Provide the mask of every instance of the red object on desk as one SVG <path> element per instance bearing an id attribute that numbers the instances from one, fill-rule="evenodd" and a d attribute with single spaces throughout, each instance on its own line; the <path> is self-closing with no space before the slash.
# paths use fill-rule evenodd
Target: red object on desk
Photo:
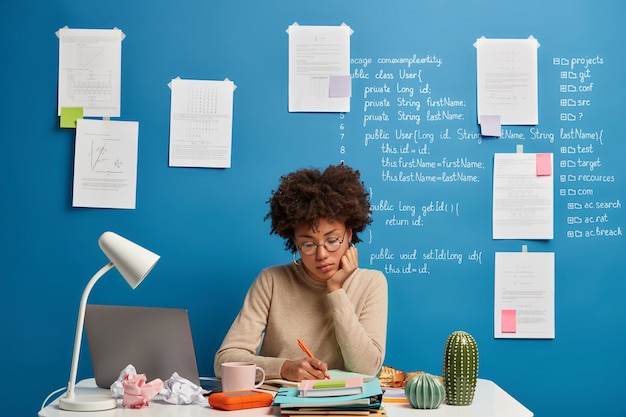
<path id="1" fill-rule="evenodd" d="M 208 400 L 209 403 L 213 408 L 223 410 L 238 410 L 251 408 L 266 407 L 271 405 L 273 401 L 273 395 L 267 392 L 252 390 L 246 390 L 242 391 L 233 391 L 216 393 L 209 395 Z"/>

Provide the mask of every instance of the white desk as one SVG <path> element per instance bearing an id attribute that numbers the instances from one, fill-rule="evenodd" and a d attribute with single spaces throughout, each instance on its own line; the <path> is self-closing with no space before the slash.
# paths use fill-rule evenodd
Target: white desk
<path id="1" fill-rule="evenodd" d="M 434 410 L 420 410 L 411 408 L 409 404 L 385 403 L 388 417 L 532 417 L 533 413 L 526 408 L 493 382 L 489 380 L 479 379 L 473 403 L 469 406 L 451 406 L 444 403 Z M 272 407 L 251 409 L 236 411 L 225 411 L 215 410 L 210 407 L 207 401 L 202 404 L 184 405 L 173 405 L 161 400 L 158 396 L 151 400 L 149 406 L 138 409 L 122 408 L 120 404 L 116 409 L 98 412 L 77 412 L 60 410 L 58 406 L 58 398 L 39 412 L 39 417 L 80 417 L 84 416 L 97 417 L 220 417 L 253 417 L 273 415 Z M 101 393 L 108 396 L 109 390 L 97 388 L 93 379 L 88 379 L 79 382 L 76 387 L 77 392 Z"/>

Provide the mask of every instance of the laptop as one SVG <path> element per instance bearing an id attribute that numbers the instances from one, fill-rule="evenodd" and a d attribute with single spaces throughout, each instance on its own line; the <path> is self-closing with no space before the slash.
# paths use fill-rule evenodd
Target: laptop
<path id="1" fill-rule="evenodd" d="M 170 378 L 174 372 L 200 386 L 200 381 L 188 313 L 186 309 L 87 304 L 84 325 L 96 383 L 98 387 L 109 388 L 119 377 L 121 372 L 131 363 L 139 374 L 145 374 L 148 382 L 158 377 L 164 381 Z"/>

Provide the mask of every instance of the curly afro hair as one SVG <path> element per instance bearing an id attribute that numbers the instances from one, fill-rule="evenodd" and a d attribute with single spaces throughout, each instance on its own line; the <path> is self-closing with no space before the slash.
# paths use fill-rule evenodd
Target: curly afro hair
<path id="1" fill-rule="evenodd" d="M 328 166 L 323 172 L 316 168 L 303 169 L 290 173 L 281 177 L 278 189 L 272 192 L 271 198 L 267 201 L 270 206 L 270 211 L 263 220 L 271 219 L 271 234 L 276 234 L 285 239 L 285 248 L 295 253 L 297 249 L 293 241 L 295 228 L 304 223 L 310 224 L 312 228 L 317 228 L 320 219 L 325 218 L 330 221 L 341 221 L 348 229 L 352 229 L 352 243 L 361 242 L 357 234 L 372 222 L 369 196 L 360 177 L 359 171 L 342 164 Z"/>

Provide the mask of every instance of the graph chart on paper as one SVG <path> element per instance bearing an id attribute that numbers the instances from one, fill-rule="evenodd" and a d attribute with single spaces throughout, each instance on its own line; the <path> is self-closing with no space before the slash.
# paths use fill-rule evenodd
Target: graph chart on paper
<path id="1" fill-rule="evenodd" d="M 122 147 L 119 141 L 101 138 L 95 138 L 91 140 L 90 161 L 91 171 L 101 173 L 124 173 L 125 168 L 125 164 L 123 160 L 123 156 Z"/>
<path id="2" fill-rule="evenodd" d="M 99 106 L 106 105 L 110 106 L 114 104 L 113 99 L 113 89 L 112 74 L 109 72 L 100 72 L 84 70 L 76 70 L 68 73 L 67 78 L 67 97 L 75 102 L 82 103 L 87 106 Z"/>

